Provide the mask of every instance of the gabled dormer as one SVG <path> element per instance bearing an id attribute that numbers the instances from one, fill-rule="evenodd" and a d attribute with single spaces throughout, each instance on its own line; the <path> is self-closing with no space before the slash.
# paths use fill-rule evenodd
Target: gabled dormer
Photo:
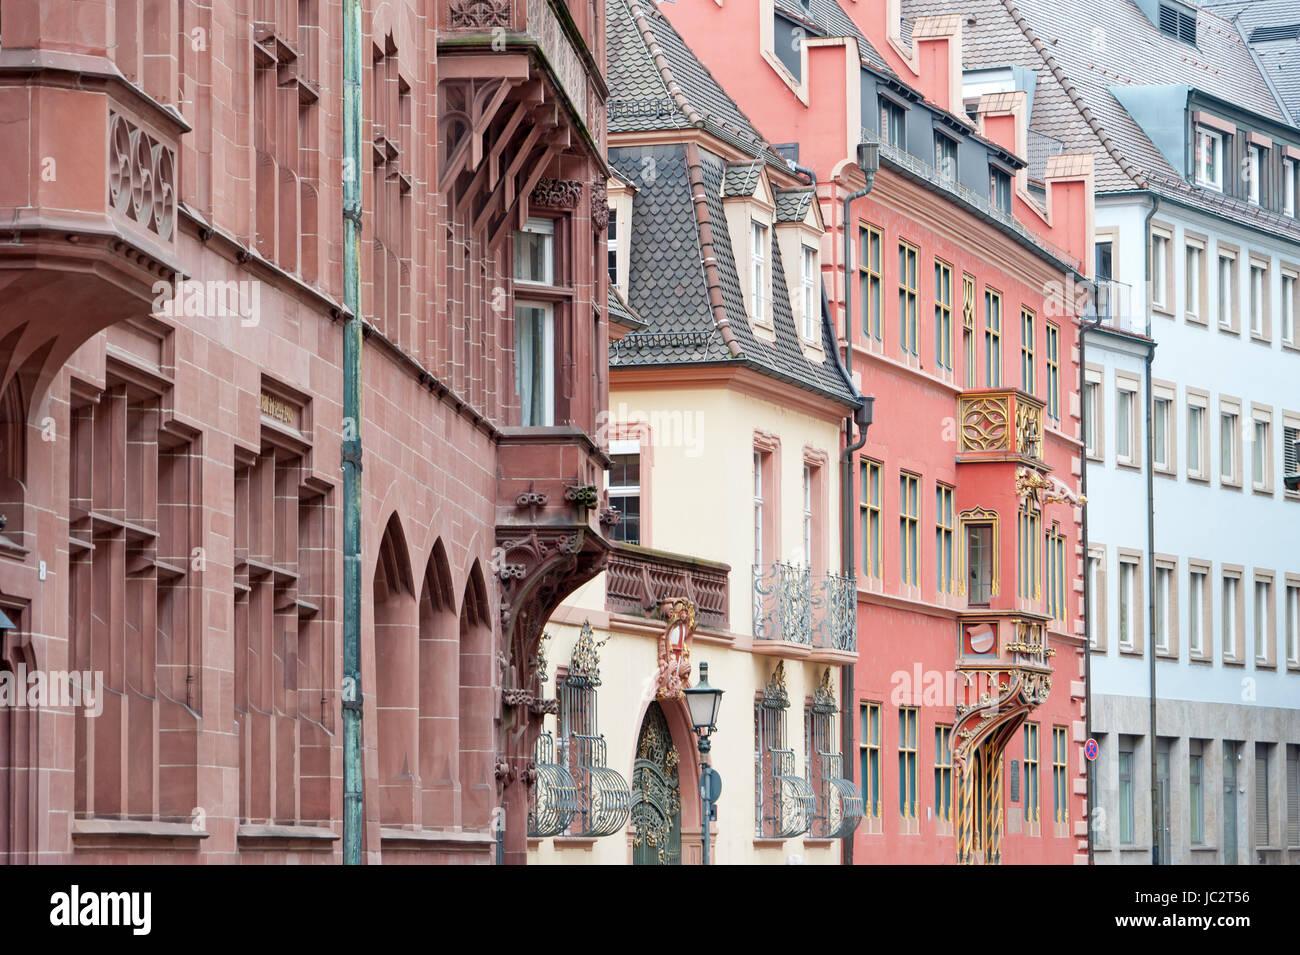
<path id="1" fill-rule="evenodd" d="M 606 183 L 606 199 L 608 211 L 608 223 L 606 228 L 607 246 L 607 265 L 610 283 L 625 301 L 628 295 L 629 257 L 630 245 L 629 238 L 632 225 L 633 205 L 636 188 L 632 182 L 614 170 Z"/>
<path id="2" fill-rule="evenodd" d="M 775 231 L 788 286 L 792 314 L 799 339 L 805 354 L 819 361 L 824 357 L 821 326 L 821 244 L 826 230 L 814 187 L 808 187 L 778 189 L 775 193 Z"/>
<path id="3" fill-rule="evenodd" d="M 773 287 L 773 248 L 776 219 L 776 197 L 763 162 L 759 160 L 728 161 L 723 167 L 722 194 L 729 232 L 746 311 L 755 335 L 775 342 L 775 317 Z"/>

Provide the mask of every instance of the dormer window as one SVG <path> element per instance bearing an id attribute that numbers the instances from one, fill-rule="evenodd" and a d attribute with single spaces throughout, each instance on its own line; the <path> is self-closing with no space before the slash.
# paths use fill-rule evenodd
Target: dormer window
<path id="1" fill-rule="evenodd" d="M 816 341 L 818 307 L 816 289 L 817 255 L 815 249 L 805 245 L 801 247 L 802 267 L 801 276 L 802 324 L 803 336 L 806 341 L 812 342 Z"/>
<path id="2" fill-rule="evenodd" d="M 939 174 L 948 179 L 955 179 L 957 175 L 957 143 L 948 136 L 936 131 L 934 135 L 935 151 L 935 167 Z"/>
<path id="3" fill-rule="evenodd" d="M 1004 170 L 998 167 L 990 165 L 990 202 L 994 207 L 1007 214 L 1011 213 L 1011 175 Z"/>
<path id="4" fill-rule="evenodd" d="M 770 320 L 768 312 L 768 227 L 757 220 L 751 220 L 751 299 L 755 320 L 763 324 L 769 324 Z"/>
<path id="5" fill-rule="evenodd" d="M 1159 6 L 1159 18 L 1158 23 L 1160 31 L 1165 35 L 1191 45 L 1195 46 L 1197 41 L 1197 20 L 1195 12 L 1184 7 L 1162 2 Z"/>
<path id="6" fill-rule="evenodd" d="M 1297 217 L 1297 161 L 1290 158 L 1284 158 L 1282 165 L 1283 176 L 1282 189 L 1283 213 L 1292 217 Z"/>
<path id="7" fill-rule="evenodd" d="M 618 282 L 617 260 L 618 256 L 618 219 L 617 208 L 611 208 L 608 215 L 607 238 L 607 268 L 610 283 L 617 286 Z"/>
<path id="8" fill-rule="evenodd" d="M 1254 205 L 1259 205 L 1261 200 L 1261 173 L 1263 165 L 1263 152 L 1262 147 L 1255 145 L 1249 145 L 1247 153 L 1247 160 L 1245 172 L 1246 178 L 1247 197 L 1249 202 Z"/>
<path id="9" fill-rule="evenodd" d="M 1197 128 L 1196 159 L 1196 184 L 1222 192 L 1223 135 L 1215 130 L 1202 126 Z"/>
<path id="10" fill-rule="evenodd" d="M 906 111 L 904 107 L 890 100 L 882 98 L 880 109 L 880 138 L 885 142 L 900 149 L 905 148 L 905 121 Z"/>

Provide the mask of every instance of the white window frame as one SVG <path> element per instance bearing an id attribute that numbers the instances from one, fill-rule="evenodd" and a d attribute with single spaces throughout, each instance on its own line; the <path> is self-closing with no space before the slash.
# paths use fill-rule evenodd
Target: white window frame
<path id="1" fill-rule="evenodd" d="M 1212 633 L 1212 618 L 1210 612 L 1210 564 L 1207 562 L 1188 560 L 1188 645 L 1189 659 L 1208 659 L 1211 655 L 1206 645 L 1206 636 Z"/>
<path id="2" fill-rule="evenodd" d="M 516 391 L 520 401 L 520 423 L 526 427 L 542 427 L 553 426 L 555 422 L 555 377 L 556 373 L 554 353 L 555 311 L 553 303 L 520 299 L 515 301 L 515 351 Z M 543 313 L 540 348 L 549 359 L 543 363 L 543 377 L 537 399 L 541 404 L 540 419 L 531 414 L 531 392 L 527 403 L 524 395 L 525 339 L 520 334 L 520 312 L 524 309 L 537 309 Z M 530 336 L 530 348 L 535 349 L 539 347 L 539 343 L 532 341 Z"/>
<path id="3" fill-rule="evenodd" d="M 1176 389 L 1173 383 L 1153 383 L 1152 426 L 1153 465 L 1156 471 L 1169 476 L 1177 476 L 1177 438 Z M 1161 434 L 1160 413 L 1163 406 L 1164 411 L 1163 440 Z"/>
<path id="4" fill-rule="evenodd" d="M 1271 666 L 1274 662 L 1276 629 L 1275 631 L 1276 613 L 1273 586 L 1274 578 L 1271 573 L 1256 571 L 1253 578 L 1252 589 L 1252 620 L 1253 656 L 1257 666 Z"/>
<path id="5" fill-rule="evenodd" d="M 1258 206 L 1261 201 L 1261 174 L 1263 163 L 1263 147 L 1250 143 L 1247 148 L 1247 163 L 1244 171 L 1247 179 L 1247 200 L 1250 204 Z"/>
<path id="6" fill-rule="evenodd" d="M 817 328 L 818 304 L 816 292 L 817 262 L 817 250 L 808 245 L 801 245 L 802 273 L 801 278 L 802 318 L 803 338 L 810 343 L 817 343 Z"/>
<path id="7" fill-rule="evenodd" d="M 1283 178 L 1282 203 L 1283 214 L 1296 218 L 1297 214 L 1296 192 L 1297 186 L 1297 161 L 1285 156 L 1282 161 Z"/>
<path id="8" fill-rule="evenodd" d="M 1241 447 L 1242 439 L 1242 417 L 1240 404 L 1235 401 L 1226 401 L 1221 396 L 1219 403 L 1218 435 L 1219 439 L 1219 463 L 1218 470 L 1220 486 L 1227 487 L 1241 488 L 1243 479 Z M 1224 436 L 1224 418 L 1231 418 L 1231 432 L 1226 443 Z M 1230 473 L 1224 471 L 1225 454 L 1229 455 Z"/>
<path id="9" fill-rule="evenodd" d="M 1196 184 L 1221 192 L 1223 191 L 1223 170 L 1224 138 L 1222 133 L 1204 126 L 1198 126 L 1196 132 Z M 1213 177 L 1210 173 L 1210 165 L 1206 158 L 1212 159 Z M 1205 150 L 1206 145 L 1212 147 L 1208 156 Z"/>
<path id="10" fill-rule="evenodd" d="M 770 269 L 768 265 L 768 249 L 770 229 L 767 225 L 755 219 L 750 219 L 751 300 L 755 321 L 766 326 L 771 323 L 768 312 L 768 303 L 770 287 Z"/>
<path id="11" fill-rule="evenodd" d="M 1186 440 L 1188 452 L 1186 466 L 1188 480 L 1209 481 L 1208 462 L 1210 458 L 1211 438 L 1209 428 L 1209 397 L 1207 392 L 1187 388 L 1187 436 Z M 1199 452 L 1195 468 L 1193 465 L 1192 450 L 1195 445 Z M 1194 420 L 1193 411 L 1199 412 L 1199 428 Z"/>
<path id="12" fill-rule="evenodd" d="M 538 279 L 525 279 L 519 276 L 516 269 L 513 273 L 515 281 L 530 285 L 548 286 L 554 284 L 554 264 L 555 224 L 554 220 L 543 218 L 528 218 L 525 223 L 524 228 L 519 232 L 531 235 L 541 235 L 549 237 L 549 241 L 542 244 L 545 251 L 542 277 Z"/>
<path id="13" fill-rule="evenodd" d="M 1300 667 L 1300 579 L 1294 575 L 1288 574 L 1285 580 L 1283 593 L 1284 601 L 1284 619 L 1287 661 L 1287 665 L 1293 668 Z"/>
<path id="14" fill-rule="evenodd" d="M 636 439 L 610 439 L 608 453 L 610 457 L 635 455 L 638 459 L 638 474 L 644 463 L 641 442 Z M 615 485 L 610 482 L 609 472 L 606 471 L 606 489 L 608 499 L 637 497 L 639 506 L 642 501 L 642 484 L 630 485 Z M 646 542 L 644 510 L 639 507 L 638 512 L 639 531 L 638 536 L 638 543 L 643 546 Z"/>
<path id="15" fill-rule="evenodd" d="M 1251 413 L 1251 459 L 1252 467 L 1251 478 L 1252 490 L 1272 495 L 1274 488 L 1273 414 L 1270 408 L 1252 404 Z M 1261 428 L 1263 433 L 1261 442 Z"/>
<path id="16" fill-rule="evenodd" d="M 1140 466 L 1142 461 L 1141 447 L 1142 443 L 1141 420 L 1139 413 L 1139 386 L 1136 380 L 1116 374 L 1116 432 L 1115 443 L 1116 463 L 1121 466 L 1134 467 Z M 1121 445 L 1121 420 L 1127 416 L 1128 448 L 1126 454 Z M 1125 403 L 1121 398 L 1127 394 L 1127 415 L 1125 413 Z"/>
<path id="17" fill-rule="evenodd" d="M 1184 310 L 1186 317 L 1199 322 L 1203 321 L 1202 312 L 1203 307 L 1202 294 L 1204 279 L 1205 248 L 1202 242 L 1187 241 L 1185 245 L 1184 266 L 1184 293 L 1185 297 Z"/>
<path id="18" fill-rule="evenodd" d="M 1298 307 L 1300 300 L 1300 271 L 1284 266 L 1281 270 L 1281 295 L 1279 303 L 1279 336 L 1283 346 L 1297 346 L 1295 329 Z"/>
<path id="19" fill-rule="evenodd" d="M 1242 608 L 1242 585 L 1244 576 L 1241 570 L 1224 567 L 1221 572 L 1220 591 L 1221 610 L 1220 619 L 1222 657 L 1224 662 L 1237 663 L 1242 662 L 1241 652 Z"/>
<path id="20" fill-rule="evenodd" d="M 1153 308 L 1168 313 L 1172 303 L 1168 302 L 1169 276 L 1169 251 L 1172 244 L 1171 237 L 1165 233 L 1153 231 L 1151 257 L 1152 270 L 1151 279 L 1151 300 Z"/>
<path id="21" fill-rule="evenodd" d="M 1239 300 L 1237 251 L 1221 247 L 1217 250 L 1216 267 L 1216 299 L 1218 327 L 1224 331 L 1234 333 L 1238 332 L 1238 318 Z"/>

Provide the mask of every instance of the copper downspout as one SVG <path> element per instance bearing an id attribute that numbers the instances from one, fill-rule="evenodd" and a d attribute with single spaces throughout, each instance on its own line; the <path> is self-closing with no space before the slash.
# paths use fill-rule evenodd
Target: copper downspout
<path id="1" fill-rule="evenodd" d="M 743 350 L 732 329 L 726 311 L 714 247 L 712 227 L 707 204 L 707 190 L 704 182 L 702 165 L 698 145 L 692 141 L 685 145 L 695 216 L 699 227 L 701 258 L 714 323 L 733 358 L 743 358 Z"/>

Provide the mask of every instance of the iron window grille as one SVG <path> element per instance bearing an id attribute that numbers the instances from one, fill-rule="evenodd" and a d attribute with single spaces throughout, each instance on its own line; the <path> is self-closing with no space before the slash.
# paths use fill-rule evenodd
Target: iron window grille
<path id="1" fill-rule="evenodd" d="M 847 576 L 834 574 L 813 575 L 809 567 L 789 562 L 776 562 L 771 564 L 756 564 L 753 568 L 753 634 L 755 639 L 780 641 L 822 649 L 855 652 L 857 647 L 856 618 L 856 590 L 853 580 Z"/>
<path id="2" fill-rule="evenodd" d="M 818 800 L 810 828 L 811 835 L 820 838 L 843 838 L 853 834 L 865 813 L 862 791 L 843 775 L 843 759 L 836 742 L 834 714 L 838 708 L 829 667 L 824 670 L 820 685 L 805 712 L 805 745 L 807 778 Z"/>
<path id="3" fill-rule="evenodd" d="M 807 833 L 817 811 L 817 798 L 808 782 L 797 774 L 795 753 L 787 747 L 786 718 L 790 700 L 785 685 L 784 661 L 779 661 L 755 706 L 755 833 L 758 838 L 786 839 Z"/>

